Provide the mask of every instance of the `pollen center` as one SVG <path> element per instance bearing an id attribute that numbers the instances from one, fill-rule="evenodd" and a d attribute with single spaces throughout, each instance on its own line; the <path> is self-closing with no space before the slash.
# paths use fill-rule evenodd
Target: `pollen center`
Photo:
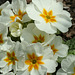
<path id="1" fill-rule="evenodd" d="M 15 56 L 15 52 L 14 51 L 11 53 L 7 52 L 7 57 L 3 60 L 6 62 L 8 62 L 7 66 L 8 65 L 9 66 L 11 64 L 15 65 L 15 61 L 18 61 L 17 57 Z"/>
<path id="2" fill-rule="evenodd" d="M 43 8 L 43 13 L 39 15 L 46 21 L 44 22 L 48 23 L 53 22 L 51 23 L 56 22 L 56 21 L 55 17 L 57 16 L 53 16 L 53 11 L 51 9 L 48 13 L 45 8 L 44 10 Z"/>
<path id="3" fill-rule="evenodd" d="M 8 58 L 13 61 L 14 60 L 16 59 L 13 57 Z"/>
<path id="4" fill-rule="evenodd" d="M 28 70 L 29 71 L 30 71 L 34 68 L 36 70 L 40 69 L 39 68 L 39 65 L 43 65 L 45 63 L 41 61 L 43 57 L 44 56 L 41 56 L 37 57 L 33 52 L 30 56 L 30 54 L 26 55 L 28 56 L 28 60 L 25 61 L 25 64 L 29 65 Z"/>
<path id="5" fill-rule="evenodd" d="M 50 16 L 47 15 L 46 18 L 49 19 L 50 19 Z"/>
<path id="6" fill-rule="evenodd" d="M 38 61 L 35 60 L 33 60 L 32 63 L 34 64 Z"/>
<path id="7" fill-rule="evenodd" d="M 4 43 L 3 42 L 3 38 L 1 33 L 0 35 L 0 44 Z"/>
<path id="8" fill-rule="evenodd" d="M 38 42 L 43 43 L 45 40 L 44 36 L 41 36 L 41 34 L 37 37 L 38 36 L 34 36 L 34 41 L 33 39 L 32 43 L 37 43 Z"/>

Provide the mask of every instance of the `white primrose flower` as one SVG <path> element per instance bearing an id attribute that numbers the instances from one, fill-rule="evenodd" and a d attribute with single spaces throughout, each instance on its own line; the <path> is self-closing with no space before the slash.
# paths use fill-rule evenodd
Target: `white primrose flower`
<path id="1" fill-rule="evenodd" d="M 21 35 L 22 29 L 22 24 L 18 22 L 14 22 L 9 25 L 9 30 L 12 36 L 17 37 L 19 37 Z"/>
<path id="2" fill-rule="evenodd" d="M 32 3 L 28 4 L 27 8 L 26 9 L 26 10 L 28 14 L 31 19 L 35 20 L 35 24 L 37 28 L 50 34 L 53 34 L 57 32 L 57 29 L 64 33 L 65 32 L 67 32 L 69 27 L 71 27 L 72 24 L 71 21 L 69 12 L 68 12 L 64 10 L 63 9 L 63 4 L 60 2 L 56 2 L 56 0 L 42 0 L 44 1 L 40 0 L 32 0 Z"/>
<path id="3" fill-rule="evenodd" d="M 0 47 L 4 44 L 6 43 L 8 38 L 7 39 L 8 29 L 4 24 L 0 23 Z"/>
<path id="4" fill-rule="evenodd" d="M 52 56 L 52 51 L 49 51 L 47 47 L 47 49 L 43 49 L 45 48 L 39 43 L 35 43 L 37 44 L 32 44 L 26 47 L 25 52 L 25 60 L 23 60 L 17 63 L 21 65 L 18 65 L 18 67 L 22 70 L 18 72 L 17 71 L 17 75 L 47 75 L 47 71 L 48 73 L 52 73 L 55 72 L 57 65 L 56 61 L 49 58 Z M 24 64 L 23 68 L 22 69 L 22 64 Z"/>
<path id="5" fill-rule="evenodd" d="M 0 22 L 6 23 L 7 24 L 11 23 L 15 21 L 22 22 L 22 23 L 27 22 L 31 20 L 28 16 L 26 11 L 26 7 L 27 5 L 26 0 L 12 0 L 12 9 L 5 8 L 7 9 L 2 10 L 2 16 L 0 18 Z"/>
<path id="6" fill-rule="evenodd" d="M 66 57 L 68 53 L 68 49 L 69 49 L 67 45 L 66 44 L 62 44 L 62 38 L 59 36 L 55 36 L 55 38 L 50 42 L 51 43 L 46 46 L 50 46 L 50 48 L 53 52 L 54 57 L 57 57 L 55 58 L 60 57 Z"/>
<path id="7" fill-rule="evenodd" d="M 6 1 L 5 3 L 0 6 L 0 17 L 1 15 L 1 11 L 5 8 L 6 8 L 10 5 L 9 1 Z"/>
<path id="8" fill-rule="evenodd" d="M 71 55 L 67 56 L 67 58 L 63 59 L 61 63 L 61 68 L 58 70 L 56 75 L 75 75 L 75 55 Z"/>
<path id="9" fill-rule="evenodd" d="M 25 41 L 30 44 L 39 42 L 43 45 L 45 46 L 45 45 L 49 44 L 50 41 L 54 39 L 53 38 L 56 36 L 54 35 L 50 35 L 42 31 L 41 31 L 35 27 L 34 23 L 30 23 L 32 24 L 28 24 L 27 28 L 25 28 L 23 29 L 21 37 L 20 36 L 21 41 Z"/>
<path id="10" fill-rule="evenodd" d="M 17 67 L 17 62 L 20 61 L 21 58 L 23 58 L 24 52 L 22 51 L 22 47 L 20 43 L 19 42 L 15 42 L 17 43 L 12 44 L 12 47 L 5 51 L 1 50 L 0 53 L 0 72 L 4 74 L 5 74 L 12 70 L 13 68 L 14 72 L 15 73 L 16 73 Z"/>

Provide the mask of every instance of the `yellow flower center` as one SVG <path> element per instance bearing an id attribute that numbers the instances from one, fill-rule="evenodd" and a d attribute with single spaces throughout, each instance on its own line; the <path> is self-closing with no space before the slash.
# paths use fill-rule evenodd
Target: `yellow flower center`
<path id="1" fill-rule="evenodd" d="M 55 47 L 54 44 L 51 46 L 51 50 L 52 49 L 54 54 L 58 51 Z"/>
<path id="2" fill-rule="evenodd" d="M 75 66 L 74 68 L 74 74 L 71 75 L 75 75 Z"/>
<path id="3" fill-rule="evenodd" d="M 50 16 L 47 15 L 46 18 L 49 19 L 50 19 Z"/>
<path id="4" fill-rule="evenodd" d="M 15 16 L 10 16 L 10 17 L 12 21 L 10 22 L 14 22 L 16 17 L 19 17 L 22 21 L 23 16 L 28 13 L 24 12 L 24 14 L 19 8 L 18 14 L 13 15 Z M 18 21 L 19 21 L 19 20 L 18 19 Z"/>
<path id="5" fill-rule="evenodd" d="M 0 34 L 0 44 L 2 44 L 4 42 L 2 36 L 2 34 Z"/>
<path id="6" fill-rule="evenodd" d="M 45 8 L 44 10 L 43 8 L 43 13 L 39 15 L 47 22 L 45 23 L 56 22 L 56 21 L 55 17 L 57 16 L 53 16 L 53 11 L 51 9 L 48 13 Z"/>
<path id="7" fill-rule="evenodd" d="M 32 60 L 32 63 L 35 64 L 36 64 L 37 61 L 36 60 Z"/>
<path id="8" fill-rule="evenodd" d="M 34 37 L 34 41 L 33 39 L 32 43 L 37 43 L 38 42 L 42 43 L 46 40 L 45 39 L 43 35 L 42 37 L 40 33 L 39 37 L 35 36 Z"/>
<path id="9" fill-rule="evenodd" d="M 30 56 L 30 54 L 26 55 L 28 56 L 28 60 L 25 61 L 25 64 L 29 65 L 28 70 L 29 71 L 30 71 L 34 68 L 36 70 L 40 69 L 39 68 L 39 65 L 43 65 L 45 63 L 41 61 L 43 58 L 43 56 L 41 56 L 37 57 L 33 52 Z"/>
<path id="10" fill-rule="evenodd" d="M 8 62 L 7 66 L 8 65 L 9 66 L 11 64 L 15 65 L 15 61 L 19 61 L 18 60 L 15 55 L 15 54 L 14 50 L 12 53 L 7 52 L 7 57 L 3 60 L 6 62 Z"/>

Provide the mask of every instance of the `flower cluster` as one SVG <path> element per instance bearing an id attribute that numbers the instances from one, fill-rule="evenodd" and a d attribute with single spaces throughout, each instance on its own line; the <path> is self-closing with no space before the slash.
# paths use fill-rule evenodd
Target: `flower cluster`
<path id="1" fill-rule="evenodd" d="M 29 4 L 27 4 L 26 0 L 12 0 L 12 1 L 11 5 L 8 1 L 1 5 L 0 8 L 0 71 L 1 75 L 52 75 L 56 70 L 57 65 L 58 67 L 58 62 L 57 62 L 59 57 L 66 57 L 68 53 L 68 49 L 69 49 L 67 45 L 63 43 L 62 37 L 56 35 L 56 34 L 58 30 L 64 33 L 68 31 L 68 28 L 72 26 L 70 15 L 68 11 L 63 10 L 63 4 L 60 2 L 55 1 L 57 0 L 31 0 L 33 1 Z M 60 69 L 57 73 L 57 75 L 75 75 L 75 56 L 71 55 L 69 56 L 63 60 L 61 66 L 62 64 L 62 69 Z M 19 38 L 18 42 L 17 40 L 16 42 L 15 38 Z M 12 41 L 12 36 L 15 39 L 13 40 Z"/>

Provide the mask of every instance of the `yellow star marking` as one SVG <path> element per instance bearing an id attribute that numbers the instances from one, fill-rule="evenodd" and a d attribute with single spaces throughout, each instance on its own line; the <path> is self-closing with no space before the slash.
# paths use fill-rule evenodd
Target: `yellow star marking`
<path id="1" fill-rule="evenodd" d="M 28 54 L 28 60 L 25 61 L 25 64 L 29 65 L 28 70 L 29 71 L 30 71 L 34 68 L 36 70 L 40 69 L 39 68 L 39 65 L 43 65 L 45 63 L 41 61 L 43 58 L 43 56 L 41 56 L 37 57 L 33 52 L 32 55 Z"/>
<path id="2" fill-rule="evenodd" d="M 28 13 L 24 12 L 24 14 L 19 8 L 18 14 L 13 15 L 15 16 L 10 16 L 10 17 L 12 21 L 10 23 L 15 21 L 15 18 L 18 17 L 22 20 L 23 16 Z"/>
<path id="3" fill-rule="evenodd" d="M 11 64 L 15 65 L 15 61 L 19 61 L 18 60 L 15 55 L 15 54 L 14 50 L 12 53 L 7 52 L 7 57 L 3 60 L 6 62 L 8 62 L 7 66 L 8 65 L 9 66 Z"/>
<path id="4" fill-rule="evenodd" d="M 46 40 L 45 39 L 43 35 L 42 37 L 40 33 L 39 37 L 35 36 L 34 37 L 35 40 L 31 42 L 33 43 L 37 43 L 38 42 L 42 43 Z"/>
<path id="5" fill-rule="evenodd" d="M 51 46 L 51 50 L 52 49 L 54 54 L 58 51 L 55 47 L 54 44 Z"/>
<path id="6" fill-rule="evenodd" d="M 43 8 L 43 13 L 39 15 L 47 22 L 45 23 L 56 22 L 57 22 L 55 18 L 57 16 L 53 16 L 53 11 L 51 9 L 48 13 L 45 8 L 44 10 Z"/>

